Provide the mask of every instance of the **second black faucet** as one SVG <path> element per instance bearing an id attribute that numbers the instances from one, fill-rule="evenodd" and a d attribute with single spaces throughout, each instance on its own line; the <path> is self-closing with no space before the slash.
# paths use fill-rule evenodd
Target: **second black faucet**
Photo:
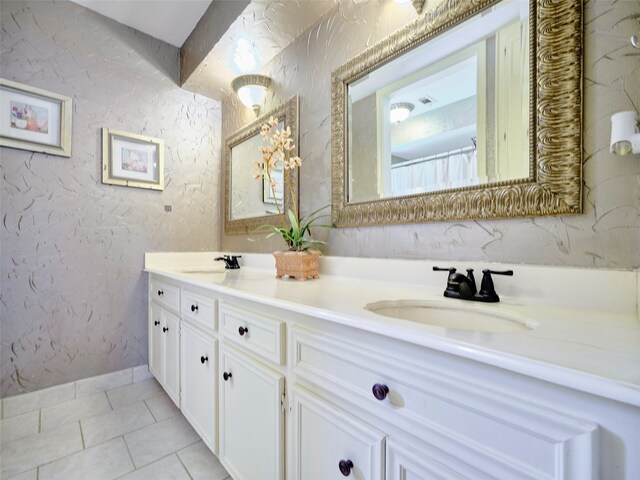
<path id="1" fill-rule="evenodd" d="M 455 268 L 442 268 L 434 266 L 433 271 L 448 271 L 449 275 L 447 281 L 447 286 L 444 292 L 444 296 L 450 298 L 456 298 L 466 300 L 492 303 L 499 302 L 499 297 L 496 292 L 491 274 L 514 276 L 512 270 L 500 271 L 495 271 L 487 269 L 483 270 L 483 276 L 479 293 L 477 290 L 475 278 L 473 274 L 473 269 L 467 269 L 467 276 L 457 272 Z"/>

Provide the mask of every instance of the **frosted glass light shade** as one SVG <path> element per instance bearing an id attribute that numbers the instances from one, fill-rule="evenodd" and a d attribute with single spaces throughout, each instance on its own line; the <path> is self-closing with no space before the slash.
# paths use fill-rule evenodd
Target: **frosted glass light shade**
<path id="1" fill-rule="evenodd" d="M 390 122 L 396 124 L 401 122 L 407 119 L 414 108 L 414 104 L 408 103 L 403 102 L 401 103 L 392 104 L 390 108 Z"/>
<path id="2" fill-rule="evenodd" d="M 638 133 L 637 120 L 637 115 L 635 111 L 627 111 L 614 114 L 611 118 L 612 126 L 611 135 L 610 152 L 616 155 L 626 155 L 632 153 L 640 153 L 640 133 Z"/>
<path id="3" fill-rule="evenodd" d="M 266 95 L 266 91 L 270 84 L 271 80 L 269 77 L 262 75 L 250 74 L 248 75 L 242 75 L 234 79 L 231 84 L 232 88 L 239 98 L 242 103 L 249 108 L 253 109 L 257 117 Z"/>

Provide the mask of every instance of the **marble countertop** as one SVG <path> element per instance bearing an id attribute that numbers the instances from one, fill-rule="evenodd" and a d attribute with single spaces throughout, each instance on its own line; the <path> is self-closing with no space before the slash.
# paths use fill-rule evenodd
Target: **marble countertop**
<path id="1" fill-rule="evenodd" d="M 228 295 L 350 326 L 486 363 L 554 383 L 640 407 L 640 326 L 637 313 L 612 309 L 583 308 L 536 304 L 503 295 L 500 303 L 482 306 L 496 311 L 519 315 L 540 323 L 535 329 L 500 333 L 475 332 L 451 329 L 382 316 L 364 309 L 369 302 L 406 299 L 434 301 L 466 307 L 474 304 L 460 300 L 442 298 L 442 289 L 434 286 L 380 281 L 325 275 L 316 280 L 304 282 L 274 278 L 274 269 L 247 268 L 223 273 L 191 270 L 173 265 L 147 265 L 145 271 Z"/>

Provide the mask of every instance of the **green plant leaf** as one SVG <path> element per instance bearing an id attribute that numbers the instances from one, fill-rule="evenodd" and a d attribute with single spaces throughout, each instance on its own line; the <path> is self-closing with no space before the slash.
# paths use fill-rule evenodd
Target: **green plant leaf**
<path id="1" fill-rule="evenodd" d="M 301 237 L 300 232 L 300 226 L 296 217 L 293 211 L 289 209 L 287 213 L 288 213 L 289 220 L 292 228 L 292 233 L 294 237 L 299 238 Z"/>

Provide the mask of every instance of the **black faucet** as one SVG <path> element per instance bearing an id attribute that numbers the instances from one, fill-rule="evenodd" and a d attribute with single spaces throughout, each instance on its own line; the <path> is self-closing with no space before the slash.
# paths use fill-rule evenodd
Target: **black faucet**
<path id="1" fill-rule="evenodd" d="M 240 265 L 238 263 L 238 258 L 242 258 L 241 257 L 240 255 L 236 256 L 235 255 L 231 256 L 227 255 L 223 255 L 225 256 L 215 258 L 214 260 L 217 261 L 224 261 L 225 263 L 225 269 L 240 269 Z"/>
<path id="2" fill-rule="evenodd" d="M 477 290 L 475 279 L 473 273 L 473 269 L 467 269 L 467 276 L 456 272 L 456 268 L 442 268 L 433 266 L 433 271 L 448 271 L 449 275 L 447 281 L 447 286 L 444 292 L 444 296 L 450 298 L 456 298 L 466 300 L 484 302 L 499 302 L 499 297 L 495 290 L 493 280 L 490 274 L 495 274 L 513 276 L 513 270 L 501 271 L 494 271 L 487 269 L 483 270 L 483 276 L 479 293 Z"/>

